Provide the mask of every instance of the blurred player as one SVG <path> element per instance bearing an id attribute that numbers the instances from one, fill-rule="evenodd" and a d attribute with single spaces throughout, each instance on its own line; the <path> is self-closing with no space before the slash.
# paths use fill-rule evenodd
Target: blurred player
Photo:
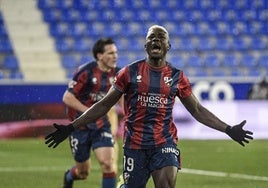
<path id="1" fill-rule="evenodd" d="M 176 68 L 166 61 L 166 54 L 171 48 L 168 31 L 162 26 L 155 25 L 150 27 L 147 33 L 145 45 L 145 49 L 147 53 L 146 59 L 139 60 L 121 69 L 116 76 L 113 86 L 105 97 L 100 101 L 90 108 L 81 116 L 67 126 L 54 124 L 54 128 L 58 129 L 46 137 L 46 143 L 50 147 L 55 147 L 67 137 L 72 132 L 86 123 L 93 122 L 100 117 L 107 113 L 112 106 L 124 95 L 124 103 L 125 111 L 124 124 L 125 128 L 124 137 L 124 167 L 123 172 L 124 184 L 119 187 L 136 188 L 145 188 L 149 178 L 152 176 L 155 188 L 175 188 L 177 172 L 180 168 L 180 152 L 177 146 L 177 130 L 172 117 L 172 111 L 176 96 L 197 121 L 209 127 L 227 134 L 238 143 L 244 146 L 252 137 L 252 132 L 243 129 L 245 121 L 235 126 L 231 126 L 225 123 L 204 107 L 199 102 L 192 92 L 190 84 L 185 74 L 180 70 Z"/>
<path id="2" fill-rule="evenodd" d="M 115 187 L 116 177 L 116 170 L 113 162 L 114 158 L 113 137 L 116 133 L 118 123 L 116 111 L 112 108 L 109 112 L 109 118 L 106 116 L 101 117 L 90 123 L 85 123 L 73 132 L 69 137 L 71 150 L 76 164 L 64 173 L 64 179 L 63 188 L 69 188 L 73 187 L 73 180 L 82 180 L 86 179 L 89 173 L 91 162 L 90 158 L 91 154 L 91 149 L 93 150 L 101 167 L 102 173 L 102 188 L 111 188 Z M 83 65 L 76 71 L 68 86 L 68 88 L 64 94 L 63 101 L 66 105 L 68 110 L 68 115 L 71 121 L 78 117 L 91 106 L 103 98 L 111 86 L 115 75 L 118 70 L 116 66 L 118 54 L 117 53 L 117 48 L 114 42 L 111 38 L 101 38 L 94 44 L 93 51 L 93 56 L 97 60 Z M 109 119 L 111 120 L 113 132 L 111 130 Z"/>

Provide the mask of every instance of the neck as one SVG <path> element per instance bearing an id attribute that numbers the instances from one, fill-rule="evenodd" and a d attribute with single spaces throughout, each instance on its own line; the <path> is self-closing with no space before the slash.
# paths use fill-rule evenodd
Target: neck
<path id="1" fill-rule="evenodd" d="M 148 64 L 153 67 L 157 68 L 161 68 L 167 65 L 166 64 L 165 58 L 149 58 L 148 56 L 147 60 Z"/>
<path id="2" fill-rule="evenodd" d="M 110 72 L 112 68 L 104 65 L 102 62 L 98 61 L 97 62 L 98 66 L 101 71 L 106 72 Z"/>

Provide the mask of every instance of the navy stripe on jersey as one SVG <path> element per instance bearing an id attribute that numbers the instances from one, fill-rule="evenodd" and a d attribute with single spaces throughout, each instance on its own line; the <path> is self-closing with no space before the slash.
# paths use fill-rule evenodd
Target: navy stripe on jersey
<path id="1" fill-rule="evenodd" d="M 155 121 L 156 119 L 157 112 L 157 108 L 147 108 L 145 113 L 146 115 L 146 116 L 145 120 L 150 122 L 150 124 L 146 124 L 148 123 L 144 122 L 144 127 L 143 132 L 144 132 L 142 140 L 147 140 L 147 142 L 145 143 L 141 143 L 141 145 L 155 145 L 154 132 L 154 128 L 156 125 Z M 148 77 L 149 81 L 149 85 L 148 92 L 151 93 L 158 93 L 160 92 L 160 88 L 161 76 L 161 72 L 157 71 L 158 72 L 150 70 L 149 70 L 148 74 L 150 75 Z M 149 137 L 148 136 L 148 135 L 152 136 L 151 138 Z"/>
<path id="2" fill-rule="evenodd" d="M 128 118 L 127 124 L 134 124 L 136 118 L 137 110 L 136 106 L 137 102 L 137 99 L 134 98 L 131 102 L 130 104 L 124 104 L 127 106 L 132 106 L 131 110 L 131 114 Z M 129 77 L 130 83 L 135 83 L 137 78 L 138 63 L 129 66 Z M 131 126 L 125 125 L 129 128 L 129 132 L 128 130 L 127 134 L 131 134 L 127 136 L 125 142 L 126 145 L 130 145 L 131 138 L 133 137 L 133 129 L 132 131 Z M 135 85 L 131 85 L 129 89 L 128 94 L 133 95 L 131 96 L 126 96 L 124 97 L 131 98 L 132 98 L 132 96 L 136 95 L 136 91 L 134 91 L 138 89 L 133 87 L 135 87 Z M 124 100 L 127 101 L 128 101 L 128 99 Z"/>

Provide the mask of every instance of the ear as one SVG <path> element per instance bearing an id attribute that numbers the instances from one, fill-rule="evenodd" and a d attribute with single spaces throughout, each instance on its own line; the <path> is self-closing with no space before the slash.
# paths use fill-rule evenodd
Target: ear
<path id="1" fill-rule="evenodd" d="M 169 45 L 167 49 L 170 50 L 171 46 L 170 42 L 168 42 L 168 46 Z"/>

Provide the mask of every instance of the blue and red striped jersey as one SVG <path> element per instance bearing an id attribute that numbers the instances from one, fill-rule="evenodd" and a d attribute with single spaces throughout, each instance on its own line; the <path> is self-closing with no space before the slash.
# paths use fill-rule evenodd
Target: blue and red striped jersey
<path id="1" fill-rule="evenodd" d="M 165 67 L 158 69 L 152 67 L 144 60 L 139 60 L 123 68 L 117 73 L 113 87 L 123 93 L 124 93 L 124 109 L 125 113 L 124 124 L 124 147 L 134 149 L 149 149 L 168 143 L 173 143 L 177 144 L 178 139 L 177 134 L 177 130 L 172 117 L 172 112 L 176 96 L 180 98 L 185 98 L 191 95 L 192 91 L 190 83 L 184 73 L 180 70 L 168 63 Z"/>
<path id="2" fill-rule="evenodd" d="M 95 61 L 82 65 L 78 68 L 74 74 L 73 78 L 70 82 L 68 86 L 68 91 L 74 94 L 75 96 L 80 102 L 89 107 L 103 98 L 106 94 L 110 88 L 113 82 L 116 73 L 118 72 L 119 68 L 112 69 L 110 72 L 104 72 L 99 69 L 96 61 Z M 106 115 L 95 122 L 95 126 L 91 124 L 91 125 L 87 127 L 93 128 L 99 128 L 103 126 L 108 120 Z M 81 113 L 71 108 L 67 107 L 69 117 L 71 121 L 81 115 Z"/>

